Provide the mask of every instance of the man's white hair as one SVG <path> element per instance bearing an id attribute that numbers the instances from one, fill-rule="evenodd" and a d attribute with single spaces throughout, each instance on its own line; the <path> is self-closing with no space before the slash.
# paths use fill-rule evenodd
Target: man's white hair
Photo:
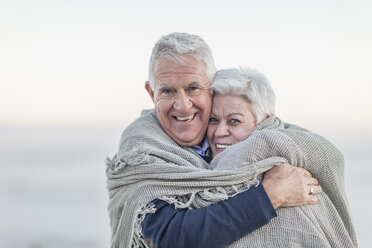
<path id="1" fill-rule="evenodd" d="M 269 115 L 275 114 L 275 94 L 270 84 L 265 75 L 255 70 L 244 68 L 232 68 L 218 71 L 215 76 L 214 80 L 211 85 L 212 94 L 226 94 L 242 96 L 250 103 L 251 109 L 255 117 L 258 124 Z"/>
<path id="2" fill-rule="evenodd" d="M 187 61 L 187 57 L 190 56 L 198 60 L 203 61 L 206 65 L 206 70 L 205 74 L 210 81 L 212 81 L 215 73 L 216 73 L 216 69 L 212 55 L 211 51 L 207 43 L 200 37 L 196 35 L 185 33 L 171 33 L 161 37 L 154 46 L 150 60 L 149 67 L 149 83 L 152 89 L 154 89 L 155 82 L 154 77 L 154 72 L 156 71 L 158 59 L 164 59 L 168 60 L 173 61 L 180 64 L 185 64 Z"/>

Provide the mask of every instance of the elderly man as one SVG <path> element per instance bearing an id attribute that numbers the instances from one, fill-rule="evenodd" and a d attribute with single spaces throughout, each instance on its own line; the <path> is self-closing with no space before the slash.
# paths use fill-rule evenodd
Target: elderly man
<path id="1" fill-rule="evenodd" d="M 282 207 L 300 206 L 306 204 L 317 204 L 317 199 L 312 193 L 320 193 L 321 189 L 317 181 L 306 170 L 285 164 L 281 164 L 266 172 L 261 183 L 248 183 L 248 178 L 252 178 L 252 169 L 244 168 L 240 170 L 222 171 L 214 171 L 210 162 L 208 141 L 205 136 L 210 114 L 212 101 L 209 86 L 216 70 L 209 47 L 201 38 L 195 35 L 180 33 L 173 33 L 162 37 L 156 44 L 152 52 L 149 69 L 149 81 L 144 85 L 155 105 L 154 111 L 146 111 L 123 132 L 118 153 L 113 160 L 107 162 L 108 187 L 110 196 L 109 210 L 112 232 L 112 247 L 198 247 L 224 247 L 266 224 L 276 215 L 275 209 Z M 220 202 L 217 204 L 210 204 L 211 199 Z M 183 205 L 181 210 L 176 208 L 181 204 L 186 204 L 187 208 Z"/>

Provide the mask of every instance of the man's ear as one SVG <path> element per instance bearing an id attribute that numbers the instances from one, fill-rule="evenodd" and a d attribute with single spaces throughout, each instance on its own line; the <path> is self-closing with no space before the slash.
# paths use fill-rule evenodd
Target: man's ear
<path id="1" fill-rule="evenodd" d="M 145 88 L 148 93 L 150 96 L 153 102 L 154 102 L 154 92 L 151 87 L 149 81 L 146 81 L 145 84 Z"/>

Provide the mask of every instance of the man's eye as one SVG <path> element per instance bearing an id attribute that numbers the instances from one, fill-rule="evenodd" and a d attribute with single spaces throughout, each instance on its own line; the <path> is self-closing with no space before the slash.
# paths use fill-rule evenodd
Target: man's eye
<path id="1" fill-rule="evenodd" d="M 209 122 L 210 124 L 217 123 L 218 122 L 217 118 L 211 117 L 209 118 Z"/>
<path id="2" fill-rule="evenodd" d="M 192 93 L 198 92 L 200 88 L 198 87 L 189 87 L 187 90 Z"/>
<path id="3" fill-rule="evenodd" d="M 165 89 L 161 89 L 161 94 L 166 95 L 172 93 L 171 89 L 169 89 L 163 88 Z"/>

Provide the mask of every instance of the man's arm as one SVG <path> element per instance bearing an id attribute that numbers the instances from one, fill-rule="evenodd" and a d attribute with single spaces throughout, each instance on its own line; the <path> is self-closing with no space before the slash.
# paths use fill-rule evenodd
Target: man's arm
<path id="1" fill-rule="evenodd" d="M 275 167 L 265 174 L 262 184 L 257 187 L 252 187 L 248 190 L 217 204 L 213 204 L 206 208 L 178 210 L 171 205 L 163 201 L 157 200 L 153 202 L 156 206 L 156 213 L 147 215 L 142 223 L 142 231 L 145 239 L 159 247 L 222 247 L 242 238 L 244 236 L 268 223 L 276 214 L 275 209 L 281 206 L 297 206 L 307 204 L 316 204 L 316 196 L 309 195 L 310 185 L 318 183 L 306 170 L 288 165 L 281 165 Z M 317 189 L 317 193 L 322 189 Z"/>
<path id="2" fill-rule="evenodd" d="M 142 224 L 142 230 L 145 241 L 154 243 L 158 247 L 198 247 L 209 248 L 223 247 L 235 241 L 268 223 L 272 218 L 276 216 L 276 212 L 272 206 L 270 200 L 266 194 L 262 184 L 257 187 L 252 187 L 248 190 L 228 199 L 204 208 L 192 209 L 176 209 L 171 205 L 164 201 L 158 200 L 153 201 L 157 212 L 153 214 L 147 214 Z"/>

